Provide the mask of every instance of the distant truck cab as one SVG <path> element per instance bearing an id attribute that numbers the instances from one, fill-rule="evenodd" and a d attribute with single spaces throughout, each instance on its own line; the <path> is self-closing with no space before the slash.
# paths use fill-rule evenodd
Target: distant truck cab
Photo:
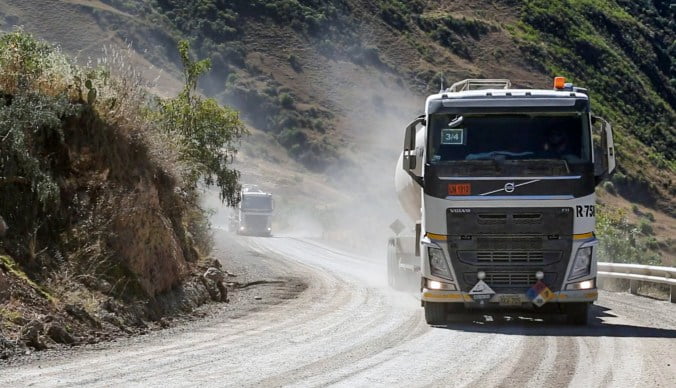
<path id="1" fill-rule="evenodd" d="M 237 233 L 243 235 L 272 236 L 272 218 L 274 207 L 274 201 L 271 193 L 264 192 L 254 185 L 244 185 L 241 194 L 241 200 L 238 207 L 237 218 Z"/>
<path id="2" fill-rule="evenodd" d="M 513 89 L 509 80 L 465 80 L 426 98 L 425 112 L 406 128 L 404 148 L 395 175 L 395 183 L 400 202 L 415 224 L 416 236 L 391 237 L 388 247 L 389 283 L 398 288 L 398 281 L 407 277 L 406 272 L 416 271 L 426 319 L 429 324 L 443 323 L 448 314 L 469 308 L 502 307 L 528 308 L 537 311 L 551 310 L 566 313 L 572 323 L 586 324 L 590 304 L 597 299 L 596 278 L 595 187 L 615 169 L 615 158 L 611 127 L 606 120 L 592 115 L 587 91 L 556 77 L 554 90 Z"/>

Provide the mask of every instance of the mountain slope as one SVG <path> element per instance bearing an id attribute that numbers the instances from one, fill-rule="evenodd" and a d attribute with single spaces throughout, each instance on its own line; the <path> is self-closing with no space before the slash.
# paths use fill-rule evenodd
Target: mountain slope
<path id="1" fill-rule="evenodd" d="M 476 1 L 441 4 L 437 2 L 361 1 L 278 1 L 230 2 L 210 1 L 195 3 L 168 0 L 148 2 L 124 11 L 166 24 L 173 35 L 193 37 L 201 54 L 213 57 L 217 70 L 204 88 L 240 108 L 254 126 L 272 134 L 306 166 L 322 169 L 340 157 L 348 141 L 337 140 L 331 133 L 354 135 L 354 123 L 345 116 L 372 117 L 386 105 L 394 111 L 409 111 L 409 118 L 422 105 L 406 95 L 422 95 L 438 88 L 441 76 L 448 82 L 468 77 L 510 77 L 516 85 L 548 87 L 552 75 L 563 75 L 590 89 L 595 111 L 610 118 L 616 126 L 621 175 L 615 180 L 622 194 L 634 200 L 660 207 L 673 214 L 671 181 L 674 173 L 676 77 L 674 73 L 674 30 L 668 22 L 675 15 L 665 2 L 648 2 L 572 0 L 554 3 L 547 1 Z M 401 91 L 403 101 L 389 97 L 393 90 Z M 110 0 L 111 4 L 123 7 L 125 2 Z"/>
<path id="2" fill-rule="evenodd" d="M 255 134 L 245 144 L 239 165 L 249 178 L 284 194 L 296 206 L 322 205 L 329 219 L 348 225 L 367 211 L 371 230 L 385 230 L 398 206 L 392 195 L 391 173 L 402 141 L 401 134 L 403 126 L 423 109 L 424 95 L 437 91 L 443 78 L 445 85 L 467 77 L 508 78 L 517 86 L 550 88 L 552 76 L 562 74 L 580 86 L 589 87 L 594 110 L 611 120 L 617 133 L 619 172 L 607 185 L 607 203 L 626 208 L 630 225 L 646 220 L 630 210 L 631 202 L 639 203 L 642 209 L 665 215 L 666 229 L 654 225 L 659 247 L 667 257 L 674 246 L 670 236 L 675 215 L 674 110 L 674 42 L 673 11 L 666 1 L 592 0 L 545 1 L 541 0 L 464 0 L 451 2 L 378 0 L 307 0 L 203 1 L 153 0 L 137 1 L 107 0 L 68 5 L 97 21 L 92 29 L 111 33 L 115 41 L 132 40 L 144 59 L 168 70 L 168 76 L 176 75 L 174 46 L 178 38 L 189 37 L 200 56 L 212 58 L 214 66 L 210 79 L 201 85 L 205 91 L 240 109 Z M 0 1 L 0 9 L 28 7 L 22 1 Z M 359 202 L 380 203 L 379 212 L 359 206 Z M 78 40 L 64 39 L 61 32 L 53 38 L 74 46 Z M 34 6 L 51 7 L 50 2 L 33 1 Z"/>

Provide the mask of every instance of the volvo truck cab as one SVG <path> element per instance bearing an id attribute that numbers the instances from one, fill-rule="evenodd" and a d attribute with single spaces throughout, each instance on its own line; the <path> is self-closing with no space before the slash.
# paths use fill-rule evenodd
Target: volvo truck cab
<path id="1" fill-rule="evenodd" d="M 553 90 L 513 89 L 509 80 L 464 80 L 426 99 L 425 112 L 406 128 L 404 148 L 397 171 L 397 188 L 401 204 L 409 208 L 417 227 L 414 267 L 402 262 L 412 257 L 410 248 L 388 259 L 398 263 L 387 267 L 402 271 L 407 268 L 416 268 L 419 272 L 421 296 L 427 322 L 434 325 L 443 322 L 448 314 L 469 308 L 512 307 L 540 310 L 556 310 L 567 314 L 572 323 L 586 324 L 589 306 L 597 299 L 596 278 L 595 187 L 615 169 L 614 147 L 610 123 L 593 115 L 587 90 L 572 85 L 557 76 Z"/>

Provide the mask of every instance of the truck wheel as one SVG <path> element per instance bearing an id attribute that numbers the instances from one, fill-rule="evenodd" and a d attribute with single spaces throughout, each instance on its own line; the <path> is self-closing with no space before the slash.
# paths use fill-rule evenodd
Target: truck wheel
<path id="1" fill-rule="evenodd" d="M 445 323 L 447 318 L 447 307 L 445 303 L 429 302 L 425 302 L 424 307 L 425 319 L 428 325 L 437 325 Z"/>
<path id="2" fill-rule="evenodd" d="M 569 324 L 580 325 L 587 325 L 589 321 L 589 315 L 590 303 L 574 303 L 566 304 L 565 309 L 567 316 L 567 320 Z"/>

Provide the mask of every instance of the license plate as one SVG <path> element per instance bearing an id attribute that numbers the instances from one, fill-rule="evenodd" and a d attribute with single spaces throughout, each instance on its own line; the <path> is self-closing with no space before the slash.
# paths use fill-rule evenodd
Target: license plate
<path id="1" fill-rule="evenodd" d="M 470 296 L 476 301 L 486 301 L 490 299 L 494 295 L 492 294 L 476 294 Z"/>
<path id="2" fill-rule="evenodd" d="M 502 295 L 504 296 L 500 296 L 499 303 L 500 305 L 507 306 L 519 306 L 522 304 L 521 299 L 519 296 L 507 295 Z"/>

